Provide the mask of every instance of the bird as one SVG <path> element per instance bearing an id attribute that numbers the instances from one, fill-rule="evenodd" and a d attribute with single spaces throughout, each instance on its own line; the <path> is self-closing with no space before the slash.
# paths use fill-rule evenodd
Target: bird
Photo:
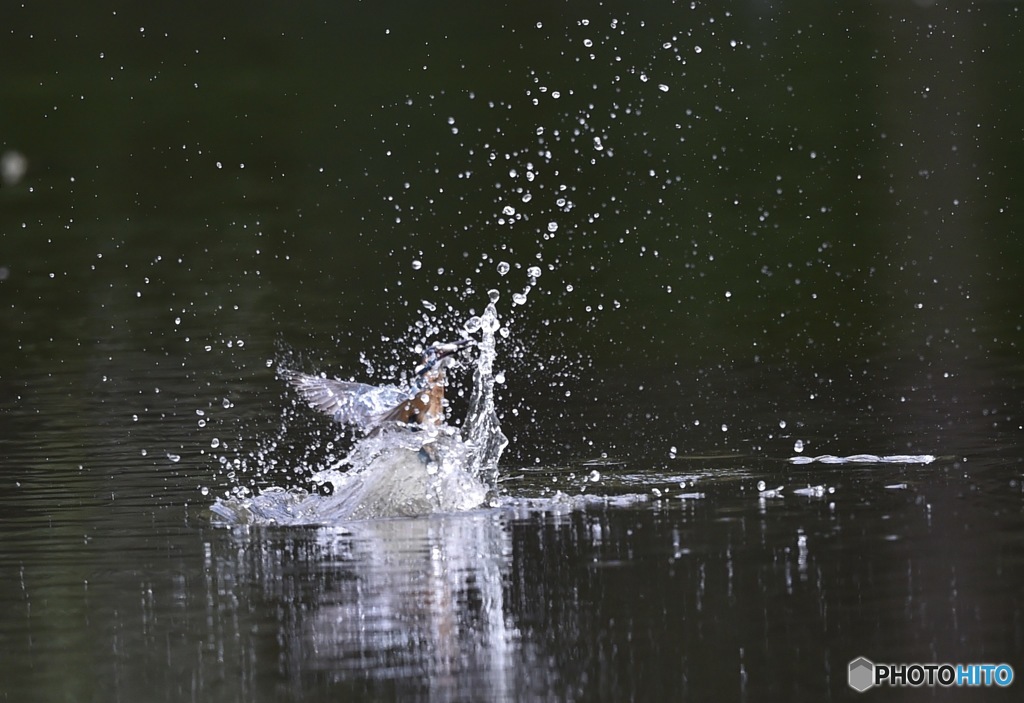
<path id="1" fill-rule="evenodd" d="M 282 369 L 278 375 L 299 393 L 313 409 L 323 412 L 339 423 L 372 434 L 391 424 L 419 429 L 437 428 L 444 422 L 444 395 L 446 383 L 446 370 L 459 352 L 476 343 L 474 339 L 460 339 L 453 342 L 435 343 L 424 349 L 420 364 L 416 366 L 411 384 L 405 388 L 393 385 L 377 386 L 363 383 L 327 378 L 321 375 L 311 375 L 289 369 Z"/>

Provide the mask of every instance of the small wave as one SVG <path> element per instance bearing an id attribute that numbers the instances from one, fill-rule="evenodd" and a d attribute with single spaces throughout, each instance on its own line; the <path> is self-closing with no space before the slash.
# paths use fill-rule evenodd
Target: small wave
<path id="1" fill-rule="evenodd" d="M 792 494 L 806 497 L 819 498 L 824 497 L 835 493 L 835 486 L 817 485 L 813 486 L 809 485 L 805 487 L 793 489 Z"/>
<path id="2" fill-rule="evenodd" d="M 932 455 L 894 455 L 882 456 L 870 454 L 859 454 L 842 457 L 829 455 L 822 455 L 813 457 L 799 456 L 791 457 L 788 461 L 793 464 L 802 465 L 814 463 L 831 464 L 929 464 L 935 461 L 936 457 Z"/>

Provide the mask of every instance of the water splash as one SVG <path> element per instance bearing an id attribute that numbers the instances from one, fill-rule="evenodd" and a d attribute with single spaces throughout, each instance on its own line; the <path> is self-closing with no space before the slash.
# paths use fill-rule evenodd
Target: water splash
<path id="1" fill-rule="evenodd" d="M 469 409 L 461 430 L 447 425 L 419 429 L 394 425 L 358 440 L 345 457 L 313 472 L 312 481 L 318 492 L 296 487 L 272 487 L 253 497 L 237 490 L 233 496 L 219 499 L 210 507 L 215 521 L 224 524 L 330 524 L 359 519 L 417 516 L 473 509 L 492 503 L 498 478 L 498 463 L 509 439 L 502 433 L 494 401 L 496 336 L 501 327 L 496 305 L 498 294 L 493 290 L 484 313 L 467 321 L 464 327 L 470 334 L 480 333 L 479 351 L 473 369 Z"/>
<path id="2" fill-rule="evenodd" d="M 498 477 L 498 461 L 509 440 L 502 432 L 494 403 L 494 379 L 493 364 L 496 357 L 495 334 L 500 328 L 500 322 L 495 305 L 498 299 L 498 292 L 493 290 L 489 292 L 490 301 L 481 317 L 472 319 L 466 323 L 466 331 L 472 334 L 479 330 L 483 336 L 479 346 L 479 354 L 473 375 L 473 384 L 467 417 L 464 426 L 465 439 L 470 448 L 469 466 L 474 475 L 491 485 L 495 485 Z"/>
<path id="3" fill-rule="evenodd" d="M 354 520 L 388 517 L 409 517 L 469 510 L 486 504 L 492 488 L 477 479 L 466 469 L 468 458 L 467 447 L 453 427 L 430 433 L 426 443 L 420 433 L 393 427 L 358 443 L 344 461 L 350 468 L 346 471 L 327 469 L 314 475 L 314 480 L 319 486 L 331 486 L 331 493 L 324 496 L 301 489 L 270 488 L 251 498 L 220 499 L 210 508 L 218 521 L 229 524 L 328 525 Z"/>

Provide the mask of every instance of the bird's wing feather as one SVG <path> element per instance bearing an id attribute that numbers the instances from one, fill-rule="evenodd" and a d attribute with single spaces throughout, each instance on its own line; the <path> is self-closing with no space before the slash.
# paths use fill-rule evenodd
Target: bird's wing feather
<path id="1" fill-rule="evenodd" d="M 408 392 L 394 386 L 375 386 L 356 382 L 333 379 L 287 370 L 281 372 L 281 377 L 296 389 L 311 407 L 328 415 L 337 422 L 369 431 L 383 421 L 397 405 L 408 399 Z"/>

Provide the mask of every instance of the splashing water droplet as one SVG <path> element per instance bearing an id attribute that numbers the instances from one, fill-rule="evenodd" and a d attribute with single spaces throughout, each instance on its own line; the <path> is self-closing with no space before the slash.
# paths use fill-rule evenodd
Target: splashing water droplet
<path id="1" fill-rule="evenodd" d="M 473 384 L 466 421 L 463 426 L 465 439 L 472 449 L 471 469 L 475 471 L 476 475 L 487 480 L 490 485 L 495 485 L 497 480 L 497 463 L 503 450 L 508 444 L 508 438 L 502 433 L 494 402 L 494 385 L 497 380 L 492 367 L 496 356 L 494 332 L 501 327 L 495 304 L 497 291 L 492 291 L 492 302 L 487 306 L 481 319 L 482 338 L 478 345 L 479 355 L 473 376 Z"/>
<path id="2" fill-rule="evenodd" d="M 504 261 L 498 263 L 497 268 L 498 274 L 504 276 L 509 272 L 510 268 L 510 264 Z"/>
<path id="3" fill-rule="evenodd" d="M 798 453 L 803 452 L 804 448 L 804 442 L 798 439 L 794 444 L 794 451 Z"/>

